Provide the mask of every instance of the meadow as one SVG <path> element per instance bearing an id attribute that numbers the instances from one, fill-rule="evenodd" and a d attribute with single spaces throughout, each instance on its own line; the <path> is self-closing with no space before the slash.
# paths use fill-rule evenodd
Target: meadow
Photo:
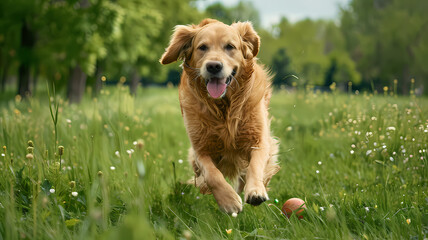
<path id="1" fill-rule="evenodd" d="M 104 88 L 97 98 L 84 98 L 81 104 L 70 105 L 59 95 L 40 93 L 27 101 L 18 97 L 0 100 L 0 174 L 0 239 L 252 239 L 314 239 L 423 239 L 428 237 L 427 155 L 428 147 L 428 99 L 413 96 L 401 97 L 387 91 L 379 94 L 363 93 L 325 93 L 310 91 L 288 92 L 284 90 L 276 91 L 271 101 L 272 131 L 280 141 L 280 170 L 270 183 L 269 200 L 258 207 L 245 204 L 243 212 L 235 218 L 219 211 L 212 195 L 202 195 L 194 186 L 185 184 L 194 174 L 187 161 L 187 151 L 190 145 L 184 127 L 179 106 L 177 88 L 162 89 L 154 88 L 140 89 L 137 97 L 131 97 L 124 85 L 113 87 Z M 305 200 L 307 208 L 301 221 L 294 214 L 289 220 L 280 210 L 283 203 L 294 196 Z"/>

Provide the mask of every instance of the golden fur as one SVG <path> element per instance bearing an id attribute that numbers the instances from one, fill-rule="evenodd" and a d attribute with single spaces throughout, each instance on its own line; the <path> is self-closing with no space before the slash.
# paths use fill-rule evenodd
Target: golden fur
<path id="1" fill-rule="evenodd" d="M 277 162 L 278 143 L 271 135 L 268 108 L 271 95 L 270 76 L 257 62 L 256 56 L 259 50 L 260 42 L 259 37 L 249 22 L 239 22 L 231 25 L 227 25 L 212 19 L 205 19 L 198 25 L 176 26 L 171 42 L 160 60 L 161 64 L 168 64 L 179 59 L 184 61 L 179 92 L 179 97 L 186 129 L 192 145 L 189 151 L 189 158 L 195 173 L 194 183 L 204 193 L 213 193 L 221 210 L 230 213 L 242 211 L 242 200 L 238 194 L 244 189 L 245 201 L 253 205 L 258 205 L 268 199 L 266 187 L 272 177 L 279 169 Z M 221 98 L 211 98 L 207 90 L 207 81 L 203 76 L 206 72 L 207 64 L 213 61 L 223 66 L 222 72 L 232 79 Z M 235 190 L 226 182 L 225 176 L 234 182 Z"/>

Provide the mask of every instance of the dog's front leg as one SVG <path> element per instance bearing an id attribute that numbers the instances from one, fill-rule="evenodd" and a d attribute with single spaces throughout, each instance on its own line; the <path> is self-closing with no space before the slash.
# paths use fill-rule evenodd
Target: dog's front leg
<path id="1" fill-rule="evenodd" d="M 245 197 L 245 202 L 255 206 L 259 205 L 263 202 L 269 199 L 267 193 L 266 188 L 263 181 L 264 177 L 264 172 L 266 164 L 269 158 L 269 151 L 268 146 L 264 140 L 258 148 L 254 149 L 251 154 L 251 159 L 247 170 L 246 177 L 246 181 L 244 189 Z"/>
<path id="2" fill-rule="evenodd" d="M 207 156 L 199 156 L 197 160 L 199 164 L 200 169 L 202 170 L 202 174 L 208 186 L 212 190 L 213 195 L 217 202 L 220 209 L 225 212 L 230 214 L 233 213 L 238 213 L 242 211 L 242 201 L 240 197 L 234 190 L 231 185 L 227 183 L 223 175 L 215 165 L 212 161 L 211 157 Z"/>

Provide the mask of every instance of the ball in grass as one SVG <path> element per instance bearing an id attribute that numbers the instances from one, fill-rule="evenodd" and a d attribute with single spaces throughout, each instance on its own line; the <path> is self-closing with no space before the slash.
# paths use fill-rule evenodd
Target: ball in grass
<path id="1" fill-rule="evenodd" d="M 301 199 L 297 198 L 291 198 L 285 202 L 282 208 L 282 212 L 289 218 L 293 215 L 293 213 L 300 219 L 304 218 L 303 217 L 303 213 L 306 208 L 305 202 Z"/>

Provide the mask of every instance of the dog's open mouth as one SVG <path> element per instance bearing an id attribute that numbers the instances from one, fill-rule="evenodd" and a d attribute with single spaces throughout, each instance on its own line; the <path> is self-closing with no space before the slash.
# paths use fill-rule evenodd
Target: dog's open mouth
<path id="1" fill-rule="evenodd" d="M 227 87 L 231 82 L 233 77 L 236 73 L 235 69 L 230 76 L 223 78 L 219 78 L 213 77 L 207 80 L 206 79 L 206 84 L 207 90 L 210 96 L 215 99 L 223 97 L 225 95 Z"/>

